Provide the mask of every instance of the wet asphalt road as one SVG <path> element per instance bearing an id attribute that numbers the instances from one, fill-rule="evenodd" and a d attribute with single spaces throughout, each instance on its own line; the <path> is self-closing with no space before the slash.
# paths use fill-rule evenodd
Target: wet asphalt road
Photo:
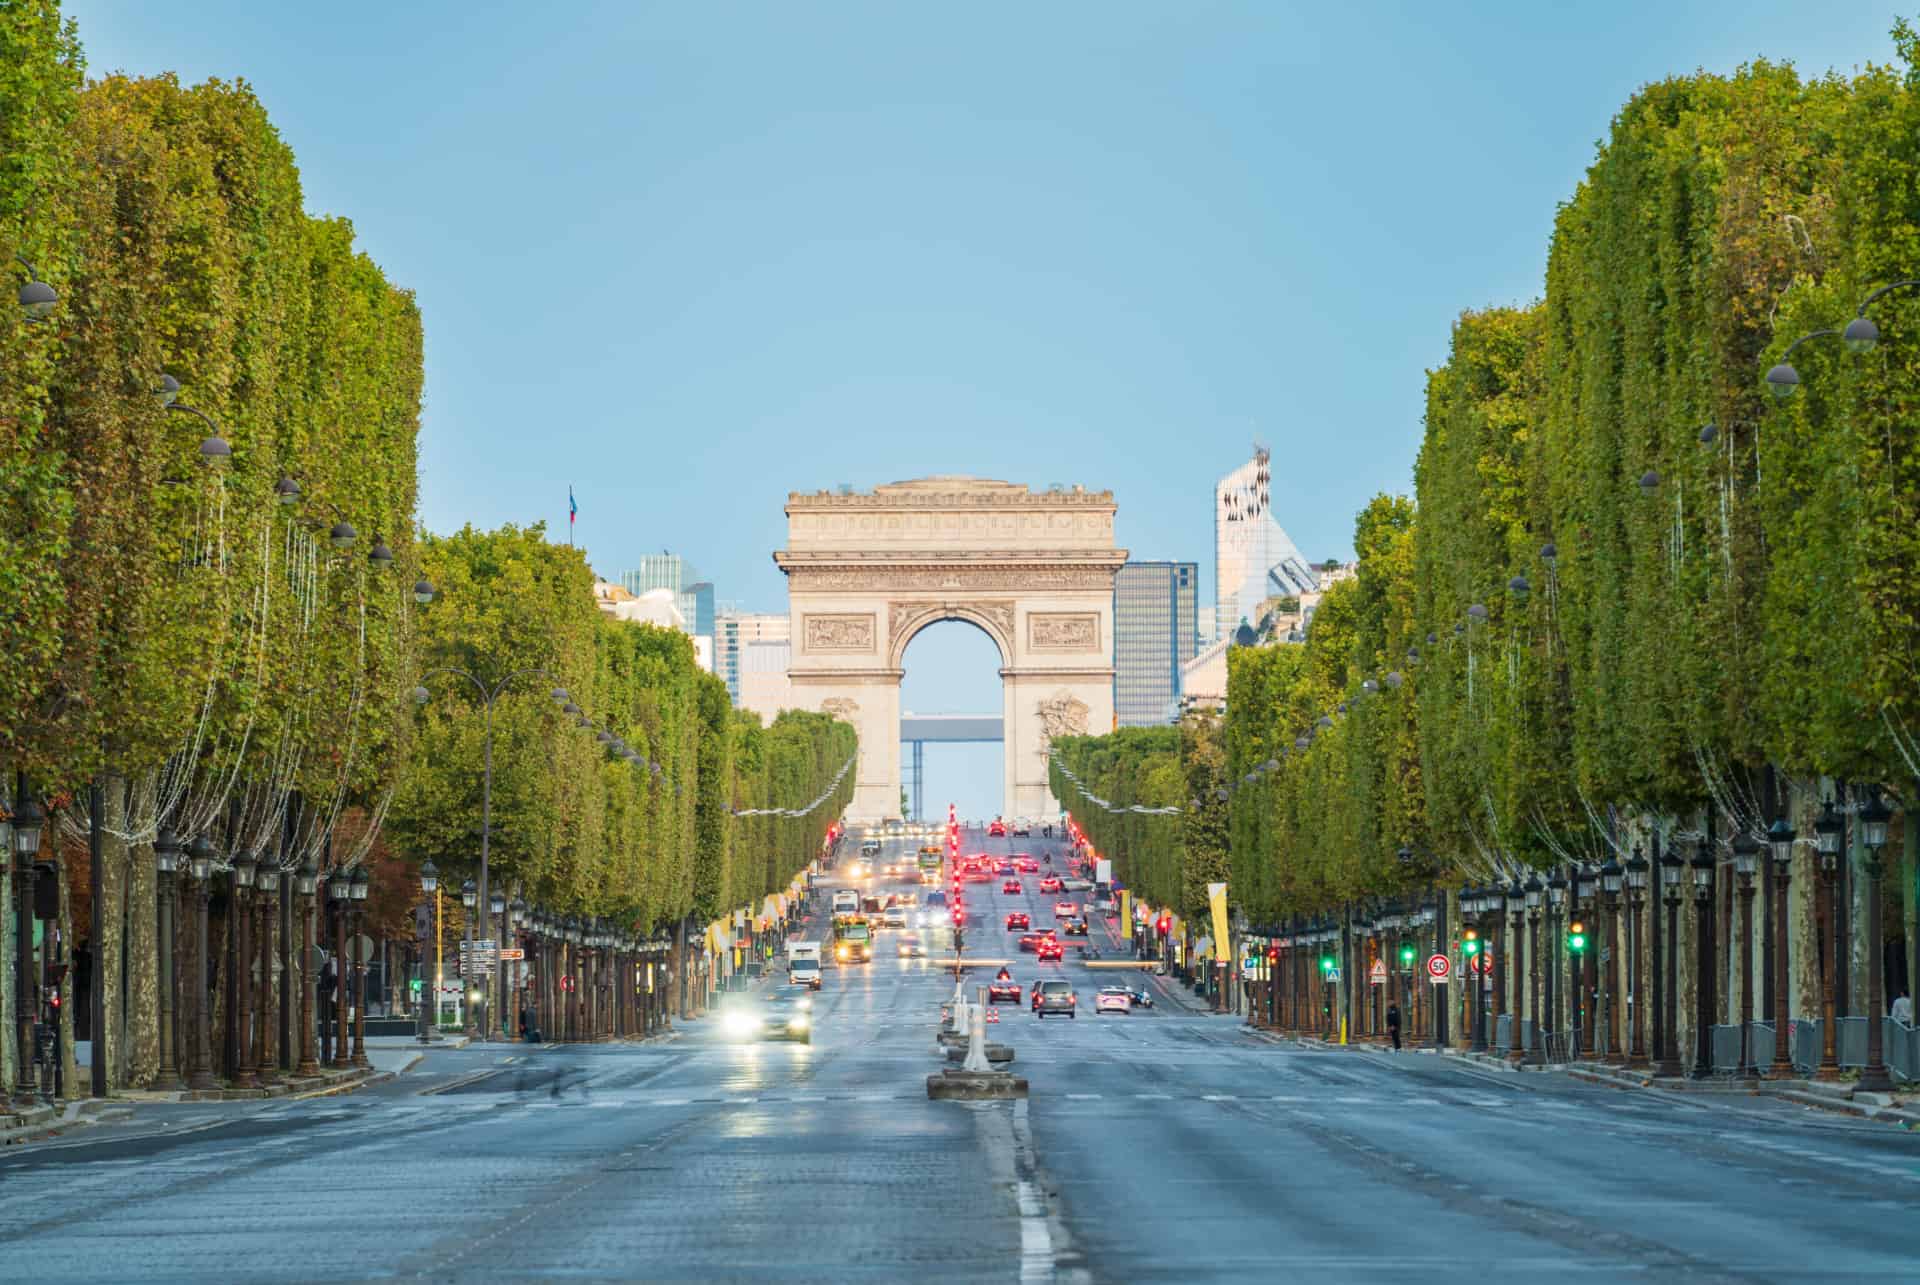
<path id="1" fill-rule="evenodd" d="M 1006 1007 L 993 1037 L 1014 1046 L 1033 1093 L 1026 1105 L 928 1103 L 933 1023 L 952 977 L 896 954 L 888 933 L 873 965 L 828 970 L 811 1045 L 725 1043 L 707 1020 L 651 1045 L 443 1050 L 400 1079 L 336 1099 L 142 1107 L 135 1119 L 0 1154 L 0 1238 L 10 1279 L 67 1281 L 584 1280 L 1179 1280 L 1379 1277 L 1427 1280 L 1581 1276 L 1763 1281 L 1919 1277 L 1920 1136 L 1750 1098 L 1685 1099 L 1601 1088 L 1550 1075 L 1504 1076 L 1430 1056 L 1303 1051 L 1255 1040 L 1232 1019 L 1187 1014 L 1163 988 L 1154 1012 L 1097 1018 L 1088 1010 L 1100 977 L 1076 963 L 1041 966 L 1001 931 L 1011 907 L 1050 923 L 1052 902 L 1029 876 L 1019 896 L 972 884 L 968 955 L 1005 955 L 1024 986 L 1044 970 L 1076 981 L 1082 1016 L 1042 1023 Z M 1044 851 L 1044 840 L 983 841 L 975 832 L 968 849 Z"/>

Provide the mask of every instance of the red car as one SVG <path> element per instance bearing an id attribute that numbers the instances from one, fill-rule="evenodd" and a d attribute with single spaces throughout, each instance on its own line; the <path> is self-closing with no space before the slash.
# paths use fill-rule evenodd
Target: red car
<path id="1" fill-rule="evenodd" d="M 998 820 L 989 823 L 987 832 L 990 837 L 1006 837 L 1006 827 L 1004 823 Z"/>
<path id="2" fill-rule="evenodd" d="M 1064 945 L 1052 936 L 1041 939 L 1037 947 L 1037 955 L 1040 961 L 1062 961 L 1064 954 Z"/>
<path id="3" fill-rule="evenodd" d="M 1058 893 L 1064 890 L 1062 882 L 1057 876 L 1049 875 L 1040 880 L 1039 889 L 1040 893 Z"/>
<path id="4" fill-rule="evenodd" d="M 1074 918 L 1078 916 L 1079 908 L 1075 903 L 1068 901 L 1056 902 L 1054 912 L 1057 918 Z"/>
<path id="5" fill-rule="evenodd" d="M 1030 918 L 1027 912 L 1012 912 L 1006 916 L 1006 927 L 1009 931 L 1030 929 Z"/>
<path id="6" fill-rule="evenodd" d="M 1045 944 L 1055 941 L 1054 929 L 1048 927 L 1028 934 L 1021 937 L 1018 944 L 1021 951 L 1036 951 Z"/>
<path id="7" fill-rule="evenodd" d="M 1023 884 L 1017 879 L 1008 879 L 1003 881 L 1002 888 L 1003 894 L 1020 894 L 1023 890 Z"/>
<path id="8" fill-rule="evenodd" d="M 1016 870 L 1020 873 L 1037 873 L 1039 869 L 1039 862 L 1030 856 L 1020 855 L 1015 858 Z"/>
<path id="9" fill-rule="evenodd" d="M 988 987 L 988 1004 L 1003 1002 L 1021 1003 L 1022 989 L 1019 983 L 1009 980 L 993 980 Z"/>

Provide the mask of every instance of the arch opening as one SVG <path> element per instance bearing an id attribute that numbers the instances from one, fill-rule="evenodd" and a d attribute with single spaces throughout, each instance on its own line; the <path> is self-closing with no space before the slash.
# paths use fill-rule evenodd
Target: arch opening
<path id="1" fill-rule="evenodd" d="M 998 671 L 1006 666 L 1001 645 L 988 626 L 962 615 L 927 620 L 912 631 L 895 662 L 902 671 L 900 687 L 903 815 L 925 821 L 944 821 L 948 802 L 953 802 L 962 818 L 979 819 L 1001 815 L 1005 799 L 1005 759 L 1002 741 L 908 740 L 909 728 L 938 722 L 941 715 L 989 715 L 998 722 L 1004 705 L 1003 682 Z"/>

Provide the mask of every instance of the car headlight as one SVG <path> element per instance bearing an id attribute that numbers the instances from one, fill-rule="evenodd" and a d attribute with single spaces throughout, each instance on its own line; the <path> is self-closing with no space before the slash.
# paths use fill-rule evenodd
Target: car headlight
<path id="1" fill-rule="evenodd" d="M 789 1020 L 788 1026 L 790 1030 L 807 1030 L 810 1025 L 810 1018 L 805 1012 L 797 1014 Z"/>
<path id="2" fill-rule="evenodd" d="M 810 1010 L 812 1000 L 810 996 L 801 996 L 795 1002 L 797 1007 L 803 1011 Z"/>
<path id="3" fill-rule="evenodd" d="M 723 1020 L 723 1028 L 727 1034 L 735 1036 L 746 1036 L 757 1032 L 760 1026 L 760 1020 L 756 1014 L 740 1011 L 734 1011 L 726 1014 Z"/>

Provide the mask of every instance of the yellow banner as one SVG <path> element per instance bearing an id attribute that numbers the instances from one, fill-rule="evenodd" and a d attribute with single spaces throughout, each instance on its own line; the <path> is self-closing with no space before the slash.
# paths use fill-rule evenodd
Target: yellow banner
<path id="1" fill-rule="evenodd" d="M 1213 932 L 1213 958 L 1217 960 L 1231 960 L 1231 945 L 1228 932 L 1227 901 L 1227 884 L 1223 882 L 1214 882 L 1207 885 Z"/>
<path id="2" fill-rule="evenodd" d="M 1123 932 L 1131 936 L 1135 928 L 1132 912 L 1130 890 L 1123 889 L 1120 893 L 1119 900 L 1119 916 L 1120 926 Z"/>

